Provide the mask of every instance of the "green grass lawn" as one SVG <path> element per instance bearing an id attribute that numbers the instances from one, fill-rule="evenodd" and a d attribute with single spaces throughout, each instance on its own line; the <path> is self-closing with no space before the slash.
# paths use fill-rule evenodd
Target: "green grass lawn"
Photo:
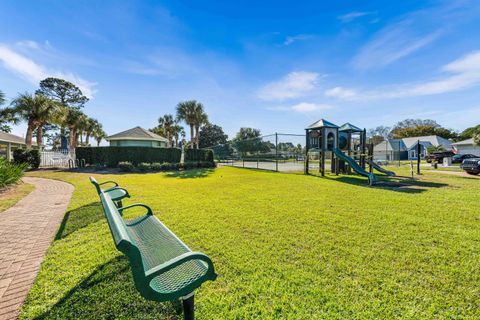
<path id="1" fill-rule="evenodd" d="M 204 252 L 212 258 L 219 275 L 215 282 L 206 282 L 196 293 L 196 315 L 198 319 L 413 319 L 480 318 L 480 221 L 479 180 L 427 172 L 411 187 L 393 188 L 389 186 L 370 188 L 366 186 L 366 179 L 354 176 L 330 176 L 323 178 L 298 174 L 285 174 L 227 167 L 214 170 L 200 170 L 176 173 L 109 175 L 95 175 L 99 181 L 113 179 L 129 190 L 133 197 L 129 202 L 143 202 L 151 205 L 157 216 L 194 250 Z M 136 293 L 127 260 L 116 250 L 93 188 L 88 181 L 88 174 L 60 172 L 37 172 L 32 175 L 64 180 L 75 185 L 75 191 L 63 223 L 42 265 L 41 270 L 21 312 L 21 319 L 113 319 L 178 319 L 182 317 L 180 303 L 158 303 L 146 301 Z"/>
<path id="2" fill-rule="evenodd" d="M 4 190 L 0 190 L 0 213 L 1 213 L 15 204 L 24 197 L 34 190 L 34 186 L 30 184 L 20 182 L 13 186 L 11 186 Z"/>

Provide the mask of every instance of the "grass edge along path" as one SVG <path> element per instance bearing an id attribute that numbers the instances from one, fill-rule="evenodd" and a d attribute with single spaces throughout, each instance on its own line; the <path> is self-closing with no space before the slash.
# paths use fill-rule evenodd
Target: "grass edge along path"
<path id="1" fill-rule="evenodd" d="M 212 258 L 219 276 L 216 282 L 206 282 L 196 293 L 196 315 L 198 319 L 356 319 L 389 318 L 415 319 L 480 318 L 480 264 L 480 204 L 478 200 L 478 180 L 425 172 L 413 186 L 404 189 L 368 188 L 364 178 L 353 176 L 328 176 L 324 178 L 231 168 L 173 173 L 110 175 L 95 175 L 99 181 L 114 180 L 132 193 L 131 202 L 143 202 L 152 206 L 157 216 L 194 250 L 205 252 Z M 181 319 L 181 306 L 177 303 L 154 303 L 143 300 L 134 288 L 128 263 L 115 249 L 93 188 L 88 181 L 88 174 L 61 172 L 33 173 L 71 182 L 76 188 L 57 239 L 51 247 L 21 313 L 21 319 L 116 318 Z"/>
<path id="2" fill-rule="evenodd" d="M 20 200 L 26 196 L 33 191 L 35 187 L 29 183 L 20 182 L 16 184 L 8 187 L 3 190 L 0 190 L 0 214 L 17 203 Z"/>

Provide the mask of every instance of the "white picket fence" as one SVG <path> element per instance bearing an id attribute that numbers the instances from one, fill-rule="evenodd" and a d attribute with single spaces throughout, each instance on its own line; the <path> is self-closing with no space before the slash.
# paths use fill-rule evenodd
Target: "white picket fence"
<path id="1" fill-rule="evenodd" d="M 44 150 L 40 152 L 40 161 L 41 159 L 40 167 L 69 167 L 69 164 L 75 163 L 75 159 L 76 159 L 74 150 L 62 149 L 64 150 Z"/>

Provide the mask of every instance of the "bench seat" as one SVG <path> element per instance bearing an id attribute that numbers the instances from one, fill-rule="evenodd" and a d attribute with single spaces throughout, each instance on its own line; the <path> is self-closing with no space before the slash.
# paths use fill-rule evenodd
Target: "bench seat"
<path id="1" fill-rule="evenodd" d="M 128 257 L 131 265 L 136 288 L 145 299 L 156 301 L 169 301 L 188 296 L 205 281 L 214 280 L 216 276 L 212 262 L 208 256 L 198 252 L 192 252 L 179 238 L 154 216 L 152 211 L 148 206 L 141 204 L 135 204 L 121 208 L 116 207 L 109 193 L 101 191 L 100 196 L 104 210 L 116 247 Z M 130 208 L 139 206 L 147 209 L 147 214 L 131 220 L 123 220 L 122 213 Z"/>

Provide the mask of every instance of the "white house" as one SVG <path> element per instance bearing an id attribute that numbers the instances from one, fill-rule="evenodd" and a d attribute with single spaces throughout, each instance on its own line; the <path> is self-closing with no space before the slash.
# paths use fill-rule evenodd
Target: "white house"
<path id="1" fill-rule="evenodd" d="M 480 146 L 476 145 L 473 140 L 473 137 L 469 139 L 465 140 L 454 143 L 452 145 L 456 151 L 456 153 L 463 154 L 471 154 L 475 155 L 480 156 Z"/>
<path id="2" fill-rule="evenodd" d="M 417 159 L 417 146 L 419 142 L 421 147 L 420 157 L 424 159 L 427 154 L 427 149 L 432 146 L 441 146 L 446 150 L 452 150 L 452 142 L 444 138 L 434 135 L 430 136 L 413 137 L 398 139 L 389 139 L 374 146 L 374 160 L 412 160 Z"/>

